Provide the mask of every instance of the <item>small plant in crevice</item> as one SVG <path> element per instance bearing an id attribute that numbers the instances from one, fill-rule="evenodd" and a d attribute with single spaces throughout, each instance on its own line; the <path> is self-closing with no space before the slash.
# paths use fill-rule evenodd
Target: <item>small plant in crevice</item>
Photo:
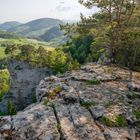
<path id="1" fill-rule="evenodd" d="M 136 123 L 136 127 L 139 129 L 140 129 L 140 121 Z"/>
<path id="2" fill-rule="evenodd" d="M 6 114 L 5 113 L 0 111 L 0 116 L 5 116 Z"/>
<path id="3" fill-rule="evenodd" d="M 134 110 L 133 113 L 135 115 L 136 119 L 140 119 L 140 111 L 138 110 Z"/>
<path id="4" fill-rule="evenodd" d="M 99 80 L 87 80 L 86 83 L 88 85 L 96 85 L 101 84 L 101 81 Z"/>
<path id="5" fill-rule="evenodd" d="M 51 99 L 53 99 L 58 95 L 59 95 L 62 90 L 62 88 L 61 87 L 57 87 L 53 89 L 54 90 L 49 91 L 47 97 Z"/>
<path id="6" fill-rule="evenodd" d="M 53 91 L 56 93 L 60 93 L 62 91 L 62 87 L 56 87 Z"/>
<path id="7" fill-rule="evenodd" d="M 128 123 L 125 117 L 126 116 L 120 115 L 116 116 L 116 117 L 115 121 L 113 121 L 109 118 L 104 116 L 100 119 L 101 123 L 109 127 L 124 127 L 128 126 Z"/>
<path id="8" fill-rule="evenodd" d="M 113 101 L 110 101 L 106 103 L 105 106 L 107 108 L 108 108 L 115 104 Z"/>
<path id="9" fill-rule="evenodd" d="M 50 100 L 46 98 L 45 97 L 43 104 L 44 105 L 47 107 L 55 108 L 53 107 L 55 107 L 52 101 L 51 103 Z"/>
<path id="10" fill-rule="evenodd" d="M 47 96 L 49 99 L 53 99 L 57 96 L 55 92 L 51 91 L 49 91 L 47 95 Z"/>
<path id="11" fill-rule="evenodd" d="M 61 132 L 61 126 L 58 122 L 57 126 L 56 126 L 58 131 Z"/>
<path id="12" fill-rule="evenodd" d="M 117 116 L 115 122 L 116 120 L 116 126 L 121 127 L 129 126 L 128 125 L 128 123 L 125 116 L 121 115 L 119 115 Z"/>
<path id="13" fill-rule="evenodd" d="M 82 106 L 86 108 L 86 109 L 90 109 L 91 106 L 94 106 L 98 104 L 94 101 L 81 101 L 80 105 L 81 103 L 81 107 Z"/>
<path id="14" fill-rule="evenodd" d="M 114 127 L 116 125 L 114 123 L 110 118 L 103 116 L 100 120 L 102 124 L 103 124 L 110 127 Z"/>
<path id="15" fill-rule="evenodd" d="M 47 99 L 45 99 L 43 103 L 43 105 L 48 106 L 49 104 L 49 100 Z"/>
<path id="16" fill-rule="evenodd" d="M 32 102 L 35 103 L 37 102 L 37 99 L 35 94 L 32 94 Z"/>
<path id="17" fill-rule="evenodd" d="M 7 106 L 9 116 L 10 115 L 15 115 L 17 112 L 15 106 L 12 101 L 8 101 Z"/>
<path id="18" fill-rule="evenodd" d="M 136 94 L 138 93 L 132 92 L 130 93 L 132 94 L 128 94 L 127 97 L 132 100 L 133 99 L 138 99 L 136 98 L 140 99 L 140 95 Z"/>

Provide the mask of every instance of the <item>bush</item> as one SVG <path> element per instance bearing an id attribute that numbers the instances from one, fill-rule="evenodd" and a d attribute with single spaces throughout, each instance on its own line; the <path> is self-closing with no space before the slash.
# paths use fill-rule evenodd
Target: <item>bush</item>
<path id="1" fill-rule="evenodd" d="M 105 117 L 102 117 L 101 119 L 101 123 L 103 123 L 105 125 L 110 127 L 114 127 L 115 126 L 114 122 L 112 122 L 109 118 Z"/>
<path id="2" fill-rule="evenodd" d="M 97 85 L 101 83 L 101 81 L 99 80 L 89 80 L 85 82 L 89 85 Z"/>
<path id="3" fill-rule="evenodd" d="M 121 127 L 129 126 L 128 125 L 128 123 L 125 117 L 121 115 L 120 115 L 116 117 L 116 126 Z"/>
<path id="4" fill-rule="evenodd" d="M 83 101 L 82 100 L 81 105 L 87 109 L 88 109 L 92 106 L 95 106 L 97 103 L 94 101 Z"/>
<path id="5" fill-rule="evenodd" d="M 11 115 L 15 115 L 16 113 L 17 112 L 15 107 L 12 101 L 8 101 L 7 106 L 8 110 L 8 114 Z"/>
<path id="6" fill-rule="evenodd" d="M 128 123 L 126 119 L 123 115 L 120 115 L 116 116 L 115 122 L 114 120 L 113 122 L 110 118 L 106 117 L 102 117 L 101 119 L 101 123 L 102 123 L 107 126 L 112 127 L 124 127 L 128 126 Z"/>

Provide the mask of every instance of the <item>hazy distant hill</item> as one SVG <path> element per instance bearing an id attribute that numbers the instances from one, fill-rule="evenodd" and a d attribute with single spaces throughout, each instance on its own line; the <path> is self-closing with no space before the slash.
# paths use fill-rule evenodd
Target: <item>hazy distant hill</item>
<path id="1" fill-rule="evenodd" d="M 12 22 L 6 22 L 2 24 L 0 24 L 0 30 L 6 31 L 17 26 L 21 25 L 21 23 L 14 21 L 10 21 Z"/>
<path id="2" fill-rule="evenodd" d="M 33 20 L 29 22 L 24 24 L 20 24 L 20 22 L 18 26 L 18 21 L 17 23 L 16 21 L 14 26 L 14 22 L 10 22 L 12 26 L 6 29 L 5 27 L 5 29 L 6 31 L 11 33 L 11 32 L 19 35 L 22 36 L 30 38 L 44 41 L 48 42 L 52 42 L 57 44 L 61 44 L 61 41 L 63 44 L 65 40 L 63 39 L 65 38 L 62 31 L 60 31 L 59 26 L 60 24 L 64 24 L 64 22 L 58 19 L 46 18 L 40 18 L 42 19 Z M 4 24 L 6 24 L 5 22 Z"/>
<path id="3" fill-rule="evenodd" d="M 53 27 L 45 32 L 44 34 L 39 37 L 44 41 L 47 41 L 48 42 L 57 37 L 63 36 L 63 32 L 59 30 L 61 29 L 60 28 L 56 26 L 54 27 Z"/>
<path id="4" fill-rule="evenodd" d="M 16 39 L 23 38 L 23 37 L 14 33 L 12 33 L 5 31 L 0 30 L 0 38 L 7 39 Z"/>
<path id="5" fill-rule="evenodd" d="M 61 20 L 48 18 L 42 18 L 40 19 L 34 20 L 29 22 L 25 24 L 20 25 L 14 28 L 12 28 L 7 31 L 11 32 L 15 32 L 15 33 L 23 35 L 28 37 L 37 38 L 42 35 L 48 30 L 55 26 L 59 26 L 59 24 L 63 24 L 63 22 Z"/>

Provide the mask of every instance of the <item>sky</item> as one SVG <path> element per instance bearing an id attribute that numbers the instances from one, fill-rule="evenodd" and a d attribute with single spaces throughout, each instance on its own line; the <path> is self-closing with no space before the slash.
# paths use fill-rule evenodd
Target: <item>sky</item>
<path id="1" fill-rule="evenodd" d="M 0 23 L 6 22 L 9 21 L 18 21 L 23 23 L 31 20 L 41 18 L 45 18 L 49 17 L 50 18 L 54 18 L 66 20 L 79 20 L 80 18 L 80 13 L 83 13 L 85 16 L 92 15 L 90 14 L 97 11 L 96 7 L 90 10 L 86 8 L 82 5 L 78 3 L 78 0 L 0 0 Z"/>

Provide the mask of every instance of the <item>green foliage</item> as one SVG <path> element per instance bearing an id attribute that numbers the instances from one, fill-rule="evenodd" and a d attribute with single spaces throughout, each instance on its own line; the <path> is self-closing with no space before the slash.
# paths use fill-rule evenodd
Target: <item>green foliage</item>
<path id="1" fill-rule="evenodd" d="M 39 67 L 47 67 L 51 69 L 52 69 L 55 74 L 58 73 L 64 73 L 66 71 L 70 71 L 74 69 L 78 70 L 80 66 L 79 63 L 75 60 L 73 60 L 71 56 L 65 53 L 60 49 L 51 50 L 47 50 L 41 46 L 37 48 L 30 44 L 25 44 L 17 47 L 12 45 L 8 45 L 6 48 L 5 53 L 10 55 L 11 59 L 17 59 L 21 61 L 25 61 L 32 65 L 32 66 Z"/>
<path id="2" fill-rule="evenodd" d="M 81 64 L 85 63 L 89 54 L 91 53 L 91 45 L 93 40 L 93 36 L 91 35 L 84 35 L 80 36 L 82 35 L 79 35 L 75 36 L 71 39 L 73 40 L 66 45 L 70 46 L 65 48 L 64 46 L 64 50 L 66 53 L 70 53 L 73 59 L 76 60 Z"/>
<path id="3" fill-rule="evenodd" d="M 17 112 L 15 107 L 12 101 L 8 101 L 7 106 L 9 116 L 10 115 L 15 115 Z"/>
<path id="4" fill-rule="evenodd" d="M 35 94 L 33 94 L 32 97 L 32 102 L 35 103 L 37 102 L 37 99 Z"/>
<path id="5" fill-rule="evenodd" d="M 126 96 L 130 99 L 139 99 L 140 97 L 140 95 L 135 92 L 132 92 Z"/>
<path id="6" fill-rule="evenodd" d="M 56 87 L 54 90 L 54 92 L 59 93 L 62 91 L 62 87 Z"/>
<path id="7" fill-rule="evenodd" d="M 136 127 L 140 129 L 140 122 L 137 122 Z"/>
<path id="8" fill-rule="evenodd" d="M 101 83 L 101 81 L 99 80 L 90 80 L 86 81 L 86 84 L 91 85 L 97 85 Z"/>
<path id="9" fill-rule="evenodd" d="M 108 108 L 116 103 L 112 102 L 114 101 L 110 101 L 104 105 L 106 106 L 104 107 Z"/>
<path id="10" fill-rule="evenodd" d="M 6 70 L 0 70 L 0 102 L 1 100 L 4 95 L 4 94 L 8 92 L 10 88 L 10 76 L 8 71 Z"/>
<path id="11" fill-rule="evenodd" d="M 2 116 L 7 115 L 5 113 L 1 112 L 0 111 L 0 116 Z"/>
<path id="12" fill-rule="evenodd" d="M 81 105 L 87 109 L 89 109 L 91 106 L 95 106 L 97 103 L 94 101 L 81 101 Z"/>
<path id="13" fill-rule="evenodd" d="M 101 123 L 103 123 L 105 125 L 110 127 L 114 127 L 115 126 L 114 123 L 115 122 L 113 122 L 107 117 L 102 117 L 101 119 Z"/>
<path id="14" fill-rule="evenodd" d="M 116 116 L 115 122 L 114 120 L 113 122 L 110 118 L 103 116 L 100 121 L 102 121 L 100 122 L 107 126 L 112 127 L 124 127 L 128 126 L 128 123 L 126 119 L 123 115 L 120 115 Z"/>
<path id="15" fill-rule="evenodd" d="M 4 47 L 0 47 L 0 60 L 6 57 L 5 50 L 5 48 Z"/>
<path id="16" fill-rule="evenodd" d="M 120 115 L 116 117 L 116 124 L 115 125 L 119 127 L 123 127 L 128 126 L 128 123 L 125 117 L 121 115 Z"/>
<path id="17" fill-rule="evenodd" d="M 140 111 L 138 110 L 134 110 L 133 112 L 137 119 L 140 119 Z"/>
<path id="18" fill-rule="evenodd" d="M 47 100 L 46 98 L 43 103 L 43 105 L 48 106 L 49 102 L 48 98 Z"/>
<path id="19" fill-rule="evenodd" d="M 96 5 L 100 9 L 98 13 L 94 13 L 89 17 L 84 17 L 81 13 L 81 21 L 76 24 L 67 24 L 62 26 L 61 29 L 64 30 L 66 34 L 69 38 L 68 42 L 65 47 L 65 51 L 71 53 L 73 58 L 78 60 L 78 62 L 82 64 L 86 62 L 97 62 L 99 58 L 102 54 L 106 54 L 106 56 L 110 62 L 120 64 L 124 66 L 128 67 L 134 70 L 140 66 L 140 37 L 139 39 L 140 33 L 140 7 L 138 2 L 134 0 L 130 1 L 124 0 L 120 0 L 116 1 L 112 0 L 79 0 L 80 3 L 89 9 Z M 92 39 L 88 36 L 91 35 Z"/>
<path id="20" fill-rule="evenodd" d="M 61 131 L 61 126 L 59 122 L 57 125 L 57 129 L 60 133 Z"/>

